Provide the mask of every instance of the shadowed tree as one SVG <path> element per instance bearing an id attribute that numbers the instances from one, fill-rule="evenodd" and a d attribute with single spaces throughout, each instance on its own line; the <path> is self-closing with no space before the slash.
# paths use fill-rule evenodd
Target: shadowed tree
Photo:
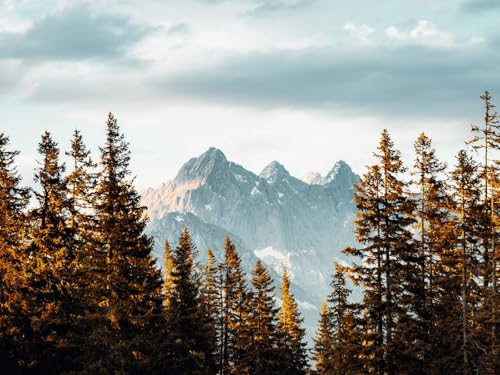
<path id="1" fill-rule="evenodd" d="M 352 271 L 356 280 L 364 286 L 364 305 L 367 309 L 365 325 L 365 341 L 374 343 L 368 350 L 374 350 L 365 356 L 371 362 L 366 365 L 374 372 L 380 374 L 394 374 L 404 370 L 400 366 L 407 366 L 408 358 L 404 356 L 410 350 L 401 339 L 401 332 L 414 323 L 415 316 L 408 302 L 416 298 L 418 281 L 416 277 L 419 260 L 414 247 L 410 226 L 415 221 L 412 217 L 415 207 L 414 203 L 409 197 L 407 185 L 400 177 L 406 170 L 403 165 L 399 151 L 395 149 L 388 131 L 383 130 L 375 156 L 378 163 L 370 168 L 356 187 L 355 200 L 358 210 L 355 226 L 356 240 L 363 246 L 358 249 L 350 247 L 345 249 L 345 253 L 359 257 L 362 263 L 353 267 Z"/>
<path id="2" fill-rule="evenodd" d="M 172 256 L 173 267 L 170 274 L 172 285 L 170 296 L 169 310 L 167 312 L 167 332 L 169 336 L 169 341 L 172 346 L 169 360 L 171 364 L 166 373 L 177 374 L 208 374 L 213 373 L 215 365 L 215 344 L 213 340 L 213 326 L 207 313 L 207 309 L 203 302 L 201 294 L 201 278 L 194 261 L 197 255 L 189 233 L 186 228 L 180 236 L 178 245 Z"/>
<path id="3" fill-rule="evenodd" d="M 99 307 L 98 313 L 102 318 L 94 337 L 92 367 L 87 371 L 115 371 L 141 373 L 147 371 L 152 362 L 148 355 L 155 344 L 149 339 L 161 322 L 161 276 L 152 253 L 152 240 L 143 233 L 146 225 L 145 208 L 140 205 L 140 197 L 133 185 L 129 169 L 130 153 L 128 144 L 121 133 L 116 119 L 110 112 L 106 125 L 106 140 L 104 146 L 100 148 L 101 156 L 95 200 L 95 208 L 97 219 L 95 227 L 97 245 L 94 252 L 95 261 L 99 262 L 99 267 L 96 271 L 92 286 L 101 299 L 95 303 Z"/>
<path id="4" fill-rule="evenodd" d="M 27 227 L 27 219 L 25 210 L 29 200 L 29 190 L 21 186 L 21 178 L 15 167 L 15 158 L 19 155 L 19 151 L 12 151 L 8 149 L 9 139 L 4 133 L 0 133 L 0 366 L 6 373 L 15 372 L 20 365 L 18 361 L 22 358 L 20 350 L 25 344 L 21 342 L 22 338 L 29 339 L 25 329 L 29 322 L 26 316 L 26 297 L 23 293 L 23 285 L 26 281 L 25 266 L 26 262 L 25 245 L 25 234 Z"/>

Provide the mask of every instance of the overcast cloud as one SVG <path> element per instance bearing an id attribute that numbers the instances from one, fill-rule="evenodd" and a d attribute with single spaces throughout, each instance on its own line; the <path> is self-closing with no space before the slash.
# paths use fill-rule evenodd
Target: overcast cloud
<path id="1" fill-rule="evenodd" d="M 173 177 L 182 162 L 211 146 L 221 147 L 229 157 L 257 172 L 270 160 L 279 159 L 293 174 L 300 175 L 311 168 L 324 172 L 338 159 L 345 159 L 361 173 L 364 165 L 369 164 L 379 131 L 387 126 L 410 159 L 412 139 L 423 129 L 433 136 L 443 158 L 451 162 L 471 122 L 480 121 L 482 105 L 477 97 L 486 89 L 500 96 L 500 32 L 498 28 L 499 2 L 494 0 L 414 1 L 387 0 L 383 1 L 355 0 L 349 2 L 325 0 L 153 0 L 134 1 L 94 0 L 32 2 L 23 0 L 0 1 L 0 97 L 2 130 L 11 136 L 14 147 L 23 151 L 21 171 L 31 181 L 32 160 L 39 135 L 46 129 L 52 130 L 64 147 L 73 128 L 80 127 L 92 145 L 102 141 L 103 123 L 108 111 L 115 111 L 135 151 L 133 168 L 140 186 L 154 185 Z"/>

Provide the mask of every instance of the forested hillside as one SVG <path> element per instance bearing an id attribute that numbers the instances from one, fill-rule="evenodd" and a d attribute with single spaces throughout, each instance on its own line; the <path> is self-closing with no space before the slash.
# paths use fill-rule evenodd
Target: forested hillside
<path id="1" fill-rule="evenodd" d="M 164 263 L 161 269 L 154 256 L 152 239 L 145 234 L 147 216 L 129 169 L 130 150 L 114 116 L 109 114 L 98 162 L 94 161 L 79 131 L 75 131 L 66 156 L 71 161 L 64 165 L 61 150 L 48 131 L 43 134 L 39 144 L 34 189 L 25 188 L 15 166 L 18 152 L 10 150 L 8 135 L 0 134 L 0 368 L 4 374 L 452 374 L 500 374 L 498 277 L 500 273 L 498 242 L 498 210 L 500 126 L 489 92 L 480 96 L 485 106 L 484 119 L 471 129 L 471 136 L 457 153 L 454 165 L 448 166 L 441 162 L 429 136 L 422 133 L 414 143 L 414 161 L 404 161 L 388 130 L 383 131 L 371 165 L 355 186 L 354 198 L 357 209 L 353 230 L 358 244 L 341 249 L 355 261 L 350 265 L 335 263 L 331 270 L 330 292 L 322 306 L 313 350 L 306 349 L 303 321 L 290 286 L 290 276 L 285 268 L 280 290 L 275 290 L 269 271 L 259 259 L 247 278 L 236 246 L 228 236 L 220 246 L 220 260 L 215 258 L 213 249 L 196 249 L 187 227 L 183 230 L 176 244 L 164 241 Z M 362 300 L 353 302 L 345 280 L 349 279 L 363 290 Z M 198 262 L 198 251 L 207 253 L 204 264 Z"/>

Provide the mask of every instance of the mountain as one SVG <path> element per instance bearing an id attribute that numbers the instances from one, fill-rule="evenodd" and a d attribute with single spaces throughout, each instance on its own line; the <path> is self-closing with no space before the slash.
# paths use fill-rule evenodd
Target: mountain
<path id="1" fill-rule="evenodd" d="M 162 184 L 156 189 L 151 188 L 142 193 L 142 202 L 147 208 L 151 220 L 147 230 L 155 239 L 155 252 L 161 257 L 163 240 L 168 239 L 174 246 L 181 229 L 188 227 L 203 259 L 208 247 L 212 248 L 217 258 L 222 259 L 224 236 L 228 235 L 236 242 L 246 270 L 253 268 L 256 258 L 260 258 L 276 273 L 277 283 L 284 266 L 289 269 L 297 299 L 305 316 L 309 331 L 315 326 L 321 300 L 328 294 L 332 263 L 336 259 L 342 261 L 348 259 L 340 252 L 344 246 L 354 244 L 352 223 L 355 213 L 353 198 L 353 185 L 360 179 L 344 161 L 337 161 L 325 177 L 310 183 L 294 177 L 277 161 L 270 162 L 258 175 L 227 159 L 221 150 L 211 148 L 197 158 L 192 158 L 182 166 L 174 180 Z"/>
<path id="2" fill-rule="evenodd" d="M 322 185 L 323 183 L 323 178 L 320 173 L 312 171 L 308 172 L 300 179 L 304 182 L 310 185 L 314 184 L 317 185 Z"/>

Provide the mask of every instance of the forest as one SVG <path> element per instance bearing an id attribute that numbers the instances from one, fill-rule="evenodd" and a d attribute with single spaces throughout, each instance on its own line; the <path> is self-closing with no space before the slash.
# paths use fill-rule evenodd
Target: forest
<path id="1" fill-rule="evenodd" d="M 144 232 L 148 220 L 130 169 L 130 149 L 113 114 L 108 115 L 98 162 L 94 161 L 78 129 L 74 132 L 64 164 L 62 151 L 49 132 L 44 132 L 38 145 L 39 161 L 34 173 L 36 188 L 25 187 L 16 166 L 17 151 L 10 149 L 9 137 L 0 132 L 0 369 L 2 374 L 332 374 L 500 374 L 498 277 L 500 252 L 497 248 L 499 230 L 498 211 L 500 124 L 491 95 L 487 91 L 481 96 L 485 116 L 478 125 L 472 125 L 470 138 L 457 153 L 453 167 L 441 162 L 430 138 L 423 132 L 414 143 L 414 161 L 407 168 L 387 129 L 383 131 L 374 154 L 374 164 L 368 167 L 355 188 L 354 199 L 358 212 L 354 223 L 357 246 L 341 249 L 353 259 L 350 265 L 333 263 L 330 294 L 324 298 L 312 349 L 307 347 L 299 308 L 290 289 L 291 280 L 286 269 L 282 277 L 280 291 L 276 291 L 266 266 L 258 260 L 250 276 L 244 273 L 236 245 L 226 237 L 223 259 L 217 259 L 208 248 L 206 264 L 197 262 L 198 252 L 186 227 L 175 247 L 165 241 L 162 268 L 152 254 L 153 242 Z M 351 298 L 351 283 L 363 292 L 359 302 Z"/>

